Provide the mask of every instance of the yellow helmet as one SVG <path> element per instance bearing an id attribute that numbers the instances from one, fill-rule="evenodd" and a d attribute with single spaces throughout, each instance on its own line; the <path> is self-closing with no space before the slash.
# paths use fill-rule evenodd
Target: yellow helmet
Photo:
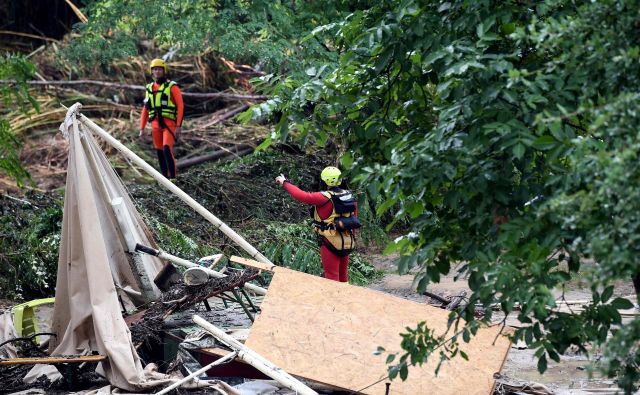
<path id="1" fill-rule="evenodd" d="M 165 75 L 168 71 L 168 69 L 166 64 L 164 60 L 157 58 L 151 61 L 149 68 L 149 72 L 151 73 L 153 68 L 156 67 L 163 67 L 164 69 Z"/>
<path id="2" fill-rule="evenodd" d="M 341 173 L 339 169 L 333 166 L 329 166 L 324 169 L 321 173 L 321 178 L 327 185 L 331 187 L 340 185 L 341 181 Z"/>

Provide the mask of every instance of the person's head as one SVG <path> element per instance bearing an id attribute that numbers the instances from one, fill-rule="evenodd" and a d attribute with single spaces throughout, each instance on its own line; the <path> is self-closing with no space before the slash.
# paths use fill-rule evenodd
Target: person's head
<path id="1" fill-rule="evenodd" d="M 153 75 L 154 80 L 158 80 L 166 77 L 167 71 L 167 66 L 164 60 L 160 59 L 153 59 L 149 66 L 151 74 Z"/>
<path id="2" fill-rule="evenodd" d="M 320 175 L 321 180 L 327 188 L 340 187 L 343 183 L 341 172 L 337 167 L 332 166 L 328 166 L 323 169 Z"/>

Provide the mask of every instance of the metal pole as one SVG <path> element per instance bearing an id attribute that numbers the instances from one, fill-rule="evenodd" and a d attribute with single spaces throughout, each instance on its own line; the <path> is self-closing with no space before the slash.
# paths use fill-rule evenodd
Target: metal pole
<path id="1" fill-rule="evenodd" d="M 210 277 L 219 278 L 227 277 L 226 275 L 214 270 L 199 265 L 179 257 L 172 255 L 161 250 L 159 250 L 137 243 L 134 251 L 142 252 L 168 261 L 173 264 L 189 268 L 197 267 L 207 273 Z M 243 287 L 245 289 L 253 292 L 259 295 L 266 295 L 266 289 L 260 287 L 250 283 L 245 283 Z"/>
<path id="2" fill-rule="evenodd" d="M 238 341 L 217 327 L 197 315 L 193 315 L 193 321 L 215 337 L 230 347 L 238 352 L 238 358 L 250 364 L 263 373 L 282 384 L 287 388 L 294 390 L 297 394 L 304 395 L 317 395 L 319 394 L 265 358 Z"/>
<path id="3" fill-rule="evenodd" d="M 217 360 L 194 372 L 180 380 L 168 387 L 155 394 L 156 395 L 162 395 L 167 393 L 189 381 L 193 378 L 205 372 L 213 367 L 226 362 L 236 357 L 238 353 L 237 351 L 228 354 L 220 359 Z"/>
<path id="4" fill-rule="evenodd" d="M 81 122 L 92 131 L 97 134 L 150 175 L 164 187 L 174 194 L 201 215 L 218 229 L 235 242 L 251 256 L 255 260 L 273 265 L 273 263 L 264 256 L 243 238 L 232 229 L 201 205 L 170 181 L 162 175 L 150 165 L 84 115 L 77 113 Z"/>

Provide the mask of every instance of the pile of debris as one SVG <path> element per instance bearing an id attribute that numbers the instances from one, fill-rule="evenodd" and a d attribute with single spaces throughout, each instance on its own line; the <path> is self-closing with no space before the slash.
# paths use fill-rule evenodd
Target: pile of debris
<path id="1" fill-rule="evenodd" d="M 41 46 L 28 56 L 36 68 L 36 79 L 29 82 L 30 94 L 39 107 L 39 111 L 32 109 L 25 113 L 17 106 L 6 106 L 0 110 L 0 115 L 11 120 L 12 131 L 24 145 L 20 157 L 40 189 L 50 190 L 63 186 L 67 163 L 67 142 L 55 131 L 66 111 L 60 104 L 68 106 L 80 100 L 86 103 L 82 110 L 107 126 L 115 137 L 132 145 L 138 145 L 137 151 L 148 158 L 154 156 L 150 144 L 137 141 L 145 84 L 151 81 L 148 66 L 151 57 L 164 56 L 157 48 L 149 49 L 148 54 L 123 61 L 115 61 L 107 67 L 89 66 L 81 64 L 70 64 L 59 54 L 68 41 Z M 185 107 L 185 119 L 179 143 L 174 147 L 179 169 L 207 161 L 241 156 L 250 153 L 268 133 L 267 127 L 260 125 L 242 125 L 234 123 L 234 117 L 255 103 L 267 99 L 252 92 L 248 79 L 263 73 L 249 66 L 236 64 L 209 50 L 198 55 L 168 59 L 169 77 L 182 87 Z M 16 188 L 11 180 L 2 178 L 0 184 L 3 189 Z M 130 170 L 126 163 L 121 163 L 120 171 Z M 112 148 L 106 144 L 101 146 L 108 153 Z M 0 81 L 3 86 L 11 81 Z"/>
<path id="2" fill-rule="evenodd" d="M 391 354 L 400 352 L 400 332 L 424 319 L 436 333 L 447 333 L 448 312 L 377 292 L 276 266 L 223 222 L 79 111 L 80 103 L 69 108 L 61 131 L 70 144 L 55 301 L 41 301 L 16 307 L 0 321 L 1 365 L 24 367 L 0 370 L 3 382 L 12 383 L 14 389 L 41 387 L 46 391 L 97 388 L 103 394 L 118 388 L 130 392 L 168 391 L 197 389 L 199 393 L 226 394 L 284 393 L 313 394 L 346 391 L 367 394 L 413 394 L 433 391 L 442 394 L 473 393 L 490 393 L 495 385 L 493 374 L 499 371 L 510 344 L 497 327 L 481 328 L 465 351 L 473 362 L 453 360 L 434 377 L 435 361 L 413 368 L 407 381 L 388 383 L 386 357 L 372 353 L 381 347 Z M 159 249 L 127 191 L 94 136 L 114 147 L 236 244 L 250 258 L 216 255 L 192 262 Z M 33 310 L 45 302 L 55 302 L 50 327 L 43 331 Z M 14 344 L 20 337 L 39 344 L 37 356 L 20 355 Z"/>

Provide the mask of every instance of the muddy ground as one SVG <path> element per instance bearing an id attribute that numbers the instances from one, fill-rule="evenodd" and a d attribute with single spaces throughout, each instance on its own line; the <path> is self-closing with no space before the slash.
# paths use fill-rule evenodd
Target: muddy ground
<path id="1" fill-rule="evenodd" d="M 527 382 L 533 382 L 542 384 L 558 395 L 603 394 L 615 394 L 617 387 L 612 379 L 604 378 L 595 374 L 590 378 L 586 366 L 591 362 L 586 356 L 575 353 L 568 353 L 562 356 L 560 363 L 549 361 L 547 370 L 544 375 L 539 374 L 537 368 L 537 360 L 534 356 L 534 351 L 519 344 L 512 345 L 500 374 L 505 382 L 517 384 Z M 426 296 L 416 293 L 412 286 L 414 274 L 398 275 L 396 262 L 398 256 L 384 256 L 370 250 L 366 257 L 374 266 L 385 273 L 383 278 L 371 284 L 369 288 L 392 294 L 396 296 L 422 303 L 439 304 Z M 454 273 L 442 278 L 441 283 L 428 285 L 427 291 L 445 298 L 456 295 L 463 291 L 470 293 L 466 281 L 454 281 Z M 573 282 L 568 285 L 564 295 L 567 300 L 587 300 L 591 298 L 591 292 L 587 289 L 582 288 L 579 282 Z M 618 282 L 614 294 L 618 296 L 628 296 L 634 293 L 632 282 Z M 519 323 L 514 317 L 508 319 L 507 323 L 514 326 Z M 502 317 L 496 316 L 494 321 L 499 322 Z M 593 358 L 598 358 L 599 354 L 595 351 Z M 562 293 L 558 291 L 558 297 Z"/>
<path id="2" fill-rule="evenodd" d="M 539 383 L 555 393 L 560 395 L 569 394 L 576 395 L 580 394 L 607 393 L 615 394 L 616 386 L 613 380 L 596 376 L 590 378 L 585 366 L 590 362 L 585 356 L 572 353 L 562 356 L 561 363 L 549 362 L 548 369 L 544 375 L 540 375 L 537 370 L 537 360 L 533 357 L 534 351 L 518 345 L 512 345 L 500 374 L 502 381 L 512 384 L 529 383 Z M 422 303 L 438 304 L 429 297 L 417 294 L 412 288 L 413 274 L 400 275 L 397 273 L 396 256 L 385 256 L 372 249 L 368 249 L 366 256 L 371 263 L 378 269 L 384 271 L 384 277 L 368 286 L 369 288 L 377 290 L 410 300 Z M 465 281 L 454 281 L 452 274 L 443 278 L 440 283 L 430 285 L 427 290 L 445 298 L 456 295 L 463 291 L 470 292 Z M 567 293 L 567 299 L 590 299 L 590 292 L 580 288 L 578 284 L 572 284 Z M 627 297 L 633 290 L 631 283 L 619 283 L 614 294 Z M 38 316 L 43 324 L 52 313 L 50 306 L 45 306 L 40 310 Z M 1 300 L 0 304 L 5 307 L 13 304 L 8 300 Z M 509 323 L 516 325 L 517 321 L 513 319 Z M 219 309 L 215 305 L 214 310 Z M 500 317 L 495 318 L 499 321 Z"/>

